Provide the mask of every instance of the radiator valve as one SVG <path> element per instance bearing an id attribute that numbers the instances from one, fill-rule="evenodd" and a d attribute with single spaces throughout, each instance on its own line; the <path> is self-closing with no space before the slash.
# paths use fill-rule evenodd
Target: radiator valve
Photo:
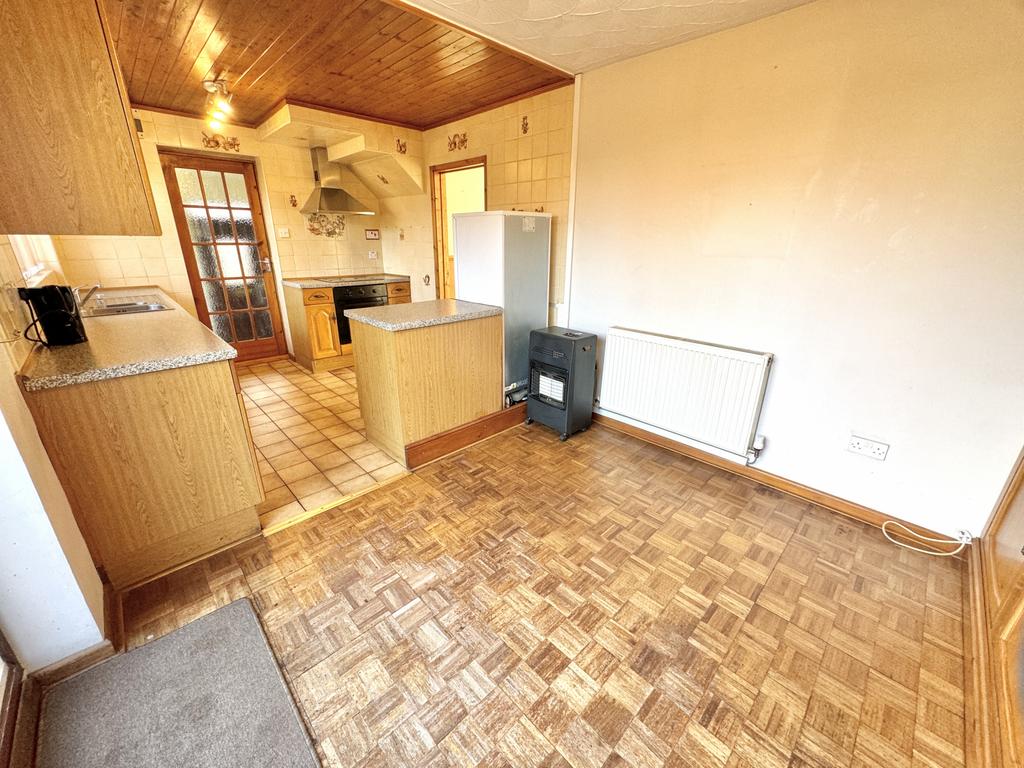
<path id="1" fill-rule="evenodd" d="M 747 453 L 747 464 L 748 466 L 754 463 L 759 457 L 761 452 L 765 449 L 766 439 L 763 435 L 755 435 L 755 436 L 750 449 Z"/>

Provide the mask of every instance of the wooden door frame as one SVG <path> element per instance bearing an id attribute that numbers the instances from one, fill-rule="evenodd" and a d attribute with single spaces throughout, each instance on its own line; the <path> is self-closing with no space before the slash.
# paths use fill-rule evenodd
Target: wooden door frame
<path id="1" fill-rule="evenodd" d="M 443 285 L 441 261 L 443 257 L 444 249 L 443 244 L 444 230 L 438 228 L 438 220 L 446 223 L 447 215 L 444 202 L 443 175 L 449 172 L 479 167 L 484 169 L 484 210 L 487 211 L 487 157 L 484 155 L 471 158 L 430 166 L 431 210 L 432 226 L 433 230 L 435 295 L 440 298 Z"/>
<path id="2" fill-rule="evenodd" d="M 270 268 L 266 291 L 274 334 L 272 338 L 276 350 L 255 352 L 250 356 L 244 355 L 244 350 L 239 349 L 239 361 L 286 354 L 287 350 L 281 306 L 278 300 L 274 266 L 259 187 L 256 162 L 252 159 L 241 157 L 233 158 L 174 148 L 157 148 L 175 222 L 178 238 L 198 316 L 203 323 L 212 329 L 198 268 L 191 250 L 191 236 L 184 215 L 184 208 L 174 171 L 174 166 L 238 173 L 242 169 L 250 200 L 256 237 L 261 259 L 265 256 Z"/>
<path id="3" fill-rule="evenodd" d="M 23 670 L 14 653 L 12 648 L 0 631 L 0 662 L 8 667 L 9 674 L 0 690 L 0 766 L 8 766 L 12 756 L 15 725 L 17 720 L 23 676 Z"/>
<path id="4" fill-rule="evenodd" d="M 996 536 L 1018 494 L 1024 493 L 1024 449 L 1022 449 L 980 538 L 975 541 L 968 552 L 964 579 L 965 751 L 968 768 L 1015 767 L 1024 754 L 1024 729 L 1021 722 L 1022 704 L 1019 687 L 1019 665 L 1024 627 L 1024 574 L 1002 595 L 996 582 L 995 561 Z"/>

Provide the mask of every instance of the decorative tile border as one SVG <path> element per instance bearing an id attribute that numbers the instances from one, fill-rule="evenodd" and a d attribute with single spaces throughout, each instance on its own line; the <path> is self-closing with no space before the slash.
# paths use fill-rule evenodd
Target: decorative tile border
<path id="1" fill-rule="evenodd" d="M 468 137 L 466 132 L 450 135 L 448 138 L 448 151 L 451 152 L 467 148 L 468 144 Z"/>
<path id="2" fill-rule="evenodd" d="M 227 137 L 222 134 L 216 133 L 211 136 L 202 131 L 202 147 L 210 149 L 222 149 L 226 151 L 240 152 L 240 140 L 236 137 Z"/>

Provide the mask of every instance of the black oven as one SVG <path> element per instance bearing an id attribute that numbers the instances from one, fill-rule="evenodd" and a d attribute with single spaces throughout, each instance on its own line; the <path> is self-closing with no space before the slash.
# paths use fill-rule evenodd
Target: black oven
<path id="1" fill-rule="evenodd" d="M 342 344 L 351 344 L 350 322 L 343 312 L 348 309 L 379 306 L 388 304 L 387 288 L 385 283 L 380 284 L 349 286 L 335 286 L 333 292 L 340 339 Z"/>

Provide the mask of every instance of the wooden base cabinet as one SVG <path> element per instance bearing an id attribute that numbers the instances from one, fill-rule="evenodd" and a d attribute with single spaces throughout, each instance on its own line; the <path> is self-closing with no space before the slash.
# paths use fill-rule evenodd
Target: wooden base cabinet
<path id="1" fill-rule="evenodd" d="M 261 532 L 256 507 L 264 498 L 230 360 L 24 393 L 43 443 L 59 477 L 98 570 L 119 590 L 149 579 Z"/>
<path id="2" fill-rule="evenodd" d="M 409 282 L 404 282 L 400 283 L 390 283 L 387 285 L 388 299 L 388 304 L 392 304 L 407 303 L 411 302 L 411 286 Z"/>
<path id="3" fill-rule="evenodd" d="M 360 322 L 351 322 L 361 411 L 366 425 L 366 438 L 404 466 L 410 467 L 408 448 L 412 445 L 499 412 L 502 407 L 503 347 L 502 316 L 491 316 L 399 331 L 389 331 Z"/>
<path id="4" fill-rule="evenodd" d="M 313 361 L 343 355 L 334 303 L 329 305 L 311 305 L 305 307 L 306 319 L 306 327 L 308 332 L 310 347 L 310 355 Z"/>
<path id="5" fill-rule="evenodd" d="M 292 344 L 292 358 L 306 369 L 318 372 L 354 365 L 353 345 L 341 343 L 332 288 L 298 288 L 286 284 L 284 288 L 285 302 Z M 411 303 L 411 282 L 387 282 L 388 304 Z"/>

